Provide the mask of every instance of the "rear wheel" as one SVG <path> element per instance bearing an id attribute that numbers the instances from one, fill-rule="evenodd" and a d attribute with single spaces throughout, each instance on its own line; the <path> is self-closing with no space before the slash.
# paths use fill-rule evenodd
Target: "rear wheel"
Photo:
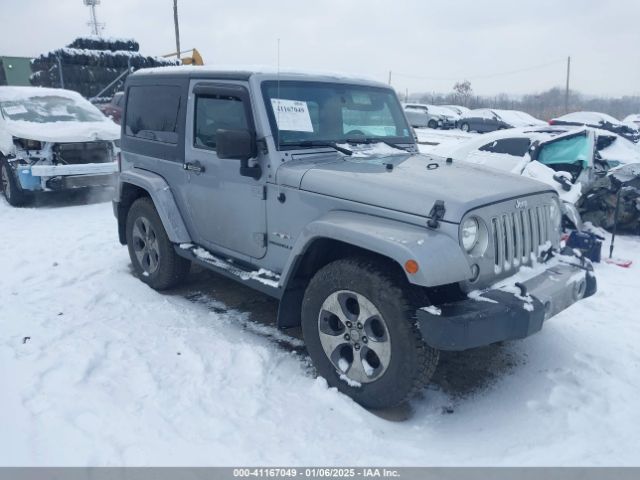
<path id="1" fill-rule="evenodd" d="M 412 298 L 411 287 L 401 274 L 392 273 L 387 265 L 363 259 L 344 259 L 335 261 L 319 270 L 312 279 L 305 293 L 302 311 L 302 328 L 308 351 L 318 372 L 332 386 L 352 397 L 355 401 L 368 408 L 385 408 L 402 404 L 423 388 L 434 373 L 438 360 L 438 351 L 427 346 L 415 324 L 416 299 Z"/>
<path id="2" fill-rule="evenodd" d="M 167 235 L 161 220 L 151 200 L 146 197 L 135 201 L 127 214 L 126 233 L 127 243 L 130 257 L 135 273 L 146 283 L 156 290 L 163 290 L 174 286 L 181 282 L 187 276 L 190 266 L 190 262 L 175 253 L 173 245 Z"/>
<path id="3" fill-rule="evenodd" d="M 11 168 L 6 160 L 0 159 L 0 189 L 4 195 L 9 204 L 15 207 L 22 206 L 27 202 L 29 198 L 27 194 L 18 186 L 18 182 Z"/>

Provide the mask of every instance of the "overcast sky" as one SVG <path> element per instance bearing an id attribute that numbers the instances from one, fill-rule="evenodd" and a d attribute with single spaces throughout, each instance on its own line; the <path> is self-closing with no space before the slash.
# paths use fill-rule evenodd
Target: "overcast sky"
<path id="1" fill-rule="evenodd" d="M 469 79 L 475 92 L 481 94 L 538 92 L 556 86 L 564 86 L 567 56 L 572 55 L 571 87 L 584 93 L 615 96 L 640 93 L 640 1 L 636 0 L 404 0 L 179 0 L 181 41 L 183 48 L 198 47 L 207 64 L 248 64 L 275 65 L 277 61 L 277 38 L 281 39 L 281 65 L 364 74 L 386 82 L 392 70 L 392 85 L 398 90 L 449 92 L 456 80 Z M 34 56 L 70 43 L 76 36 L 89 33 L 89 12 L 81 0 L 0 0 L 0 17 L 3 23 L 0 55 Z M 104 35 L 136 38 L 145 54 L 161 55 L 175 50 L 172 0 L 103 0 L 97 8 L 98 19 L 105 23 Z"/>

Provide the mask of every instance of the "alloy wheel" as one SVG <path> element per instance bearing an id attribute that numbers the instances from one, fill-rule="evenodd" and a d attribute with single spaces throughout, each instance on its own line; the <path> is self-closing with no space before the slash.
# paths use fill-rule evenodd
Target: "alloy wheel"
<path id="1" fill-rule="evenodd" d="M 134 253 L 140 265 L 143 270 L 143 274 L 150 275 L 157 271 L 160 259 L 160 252 L 158 240 L 155 232 L 149 220 L 145 217 L 140 216 L 136 219 L 134 223 L 132 232 Z"/>
<path id="2" fill-rule="evenodd" d="M 345 376 L 350 380 L 362 384 L 372 382 L 381 377 L 388 368 L 391 358 L 391 344 L 389 332 L 386 322 L 377 308 L 364 296 L 356 292 L 345 290 L 333 292 L 322 305 L 318 319 L 318 326 L 320 341 L 323 349 L 328 358 L 340 374 Z"/>

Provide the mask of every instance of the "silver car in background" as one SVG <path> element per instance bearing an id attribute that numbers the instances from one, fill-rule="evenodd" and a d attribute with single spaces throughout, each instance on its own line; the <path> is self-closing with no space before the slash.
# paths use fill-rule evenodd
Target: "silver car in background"
<path id="1" fill-rule="evenodd" d="M 417 128 L 449 129 L 457 127 L 457 115 L 452 111 L 446 108 L 439 106 L 423 104 L 405 104 L 403 107 L 408 120 L 412 127 Z"/>

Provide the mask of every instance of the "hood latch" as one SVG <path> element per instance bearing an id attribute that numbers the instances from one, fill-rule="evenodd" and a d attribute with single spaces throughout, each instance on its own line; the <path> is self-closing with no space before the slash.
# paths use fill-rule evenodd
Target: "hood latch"
<path id="1" fill-rule="evenodd" d="M 439 227 L 439 222 L 444 216 L 446 211 L 445 204 L 443 200 L 436 200 L 429 214 L 430 219 L 427 221 L 427 225 L 431 228 L 435 229 Z"/>

